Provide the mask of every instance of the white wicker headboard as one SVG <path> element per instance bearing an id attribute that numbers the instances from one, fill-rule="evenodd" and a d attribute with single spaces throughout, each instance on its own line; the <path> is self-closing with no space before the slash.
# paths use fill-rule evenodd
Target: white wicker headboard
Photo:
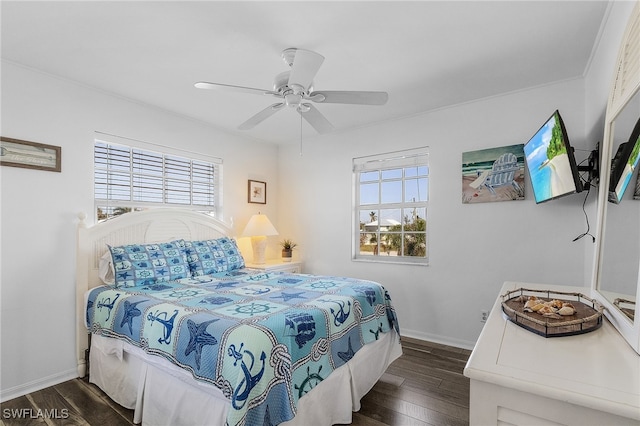
<path id="1" fill-rule="evenodd" d="M 158 208 L 149 210 L 127 213 L 87 228 L 85 221 L 86 215 L 82 213 L 78 215 L 76 258 L 76 337 L 78 373 L 81 378 L 86 373 L 85 350 L 88 346 L 85 323 L 84 300 L 86 292 L 90 289 L 103 284 L 98 275 L 100 257 L 107 251 L 107 245 L 116 246 L 128 244 L 148 243 L 169 241 L 174 239 L 201 240 L 230 236 L 231 228 L 224 223 L 206 214 L 180 209 Z"/>

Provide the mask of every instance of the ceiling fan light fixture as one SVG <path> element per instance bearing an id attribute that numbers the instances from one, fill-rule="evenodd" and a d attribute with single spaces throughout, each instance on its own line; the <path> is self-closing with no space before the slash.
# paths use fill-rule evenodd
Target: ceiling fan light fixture
<path id="1" fill-rule="evenodd" d="M 302 95 L 298 93 L 289 93 L 284 96 L 286 105 L 292 108 L 295 108 L 299 106 L 302 100 Z"/>

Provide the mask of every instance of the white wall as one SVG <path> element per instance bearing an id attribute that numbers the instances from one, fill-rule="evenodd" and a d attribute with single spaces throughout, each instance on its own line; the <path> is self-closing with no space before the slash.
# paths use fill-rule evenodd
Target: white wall
<path id="1" fill-rule="evenodd" d="M 1 190 L 1 373 L 2 399 L 75 376 L 75 229 L 77 213 L 93 213 L 93 146 L 94 130 L 217 156 L 224 159 L 223 191 L 225 219 L 233 218 L 237 233 L 241 232 L 250 215 L 258 211 L 247 202 L 247 179 L 258 179 L 277 187 L 277 146 L 245 140 L 219 131 L 195 121 L 173 115 L 157 109 L 91 90 L 59 79 L 3 62 L 2 67 L 2 136 L 62 146 L 62 173 L 7 167 L 0 168 Z M 278 193 L 270 189 L 268 204 L 261 207 L 263 213 L 277 218 Z"/>
<path id="2" fill-rule="evenodd" d="M 526 142 L 556 109 L 560 110 L 574 147 L 585 146 L 583 114 L 584 91 L 581 79 L 458 106 L 329 137 L 315 143 L 307 140 L 302 158 L 295 146 L 281 150 L 280 161 L 280 221 L 291 225 L 291 231 L 281 224 L 281 232 L 290 232 L 299 242 L 306 269 L 312 273 L 349 275 L 379 281 L 389 289 L 397 310 L 401 328 L 405 334 L 472 347 L 481 329 L 480 311 L 491 307 L 503 282 L 509 280 L 586 285 L 583 271 L 584 241 L 571 242 L 585 227 L 581 207 L 583 196 L 577 195 L 536 206 L 529 185 L 525 201 L 476 204 L 461 204 L 461 168 L 462 152 Z M 351 158 L 426 145 L 430 150 L 430 200 L 427 214 L 430 267 L 351 262 L 352 185 Z"/>

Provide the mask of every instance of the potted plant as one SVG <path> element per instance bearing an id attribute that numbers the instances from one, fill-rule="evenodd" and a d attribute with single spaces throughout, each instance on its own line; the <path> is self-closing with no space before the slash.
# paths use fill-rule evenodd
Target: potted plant
<path id="1" fill-rule="evenodd" d="M 298 245 L 295 243 L 290 239 L 284 239 L 284 240 L 280 242 L 280 244 L 282 248 L 282 257 L 283 261 L 288 262 L 292 261 L 292 253 L 293 249 Z"/>

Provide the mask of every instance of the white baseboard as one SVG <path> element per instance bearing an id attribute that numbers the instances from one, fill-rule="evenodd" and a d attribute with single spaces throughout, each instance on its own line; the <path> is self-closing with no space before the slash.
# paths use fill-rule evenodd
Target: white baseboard
<path id="1" fill-rule="evenodd" d="M 0 402 L 4 402 L 27 394 L 33 392 L 67 381 L 78 377 L 78 372 L 76 368 L 69 370 L 40 379 L 21 385 L 6 389 L 0 389 Z"/>
<path id="2" fill-rule="evenodd" d="M 468 341 L 456 339 L 453 339 L 449 337 L 431 334 L 417 331 L 413 330 L 401 329 L 401 335 L 412 338 L 422 340 L 443 344 L 449 346 L 471 350 L 474 348 L 476 341 Z"/>

